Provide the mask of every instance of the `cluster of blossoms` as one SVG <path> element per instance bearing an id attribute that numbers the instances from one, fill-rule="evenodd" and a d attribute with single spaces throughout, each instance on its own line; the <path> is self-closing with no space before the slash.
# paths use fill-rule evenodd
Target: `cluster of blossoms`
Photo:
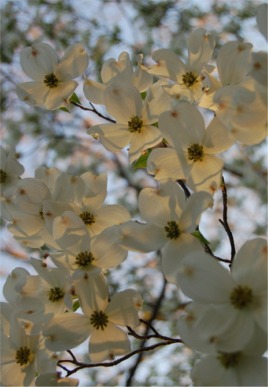
<path id="1" fill-rule="evenodd" d="M 53 168 L 38 167 L 33 178 L 21 178 L 25 168 L 17 161 L 15 150 L 1 148 L 1 195 L 3 214 L 15 239 L 32 250 L 30 262 L 37 274 L 33 275 L 23 268 L 14 269 L 7 279 L 3 291 L 6 301 L 1 308 L 2 330 L 1 383 L 5 386 L 79 385 L 77 379 L 61 377 L 57 370 L 62 351 L 71 350 L 87 340 L 90 360 L 97 363 L 130 353 L 129 328 L 132 332 L 140 323 L 138 312 L 143 303 L 139 292 L 131 288 L 110 295 L 106 273 L 127 259 L 128 251 L 149 252 L 159 250 L 161 257 L 161 268 L 168 282 L 176 285 L 191 300 L 178 322 L 178 334 L 184 344 L 205 355 L 194 366 L 191 374 L 194 385 L 267 385 L 265 356 L 267 330 L 267 251 L 265 238 L 255 238 L 245 243 L 229 261 L 215 256 L 198 230 L 200 219 L 204 211 L 213 207 L 213 195 L 221 188 L 224 163 L 219 154 L 227 150 L 236 142 L 246 145 L 258 144 L 266 137 L 267 53 L 261 52 L 253 53 L 251 43 L 227 42 L 219 51 L 215 66 L 210 63 L 216 40 L 214 34 L 198 28 L 188 38 L 188 62 L 184 62 L 168 49 L 161 49 L 152 54 L 156 64 L 146 67 L 139 56 L 137 69 L 133 70 L 128 54 L 124 51 L 117 60 L 111 59 L 104 63 L 101 74 L 102 84 L 88 78 L 84 82 L 84 95 L 90 102 L 104 105 L 109 115 L 108 122 L 91 127 L 87 133 L 100 141 L 108 151 L 117 152 L 127 147 L 130 163 L 147 168 L 147 172 L 155 178 L 156 188 L 143 188 L 138 197 L 139 220 L 133 220 L 128 210 L 121 205 L 106 205 L 107 179 L 104 174 L 97 176 L 88 171 L 76 177 Z M 71 106 L 73 93 L 78 84 L 74 79 L 85 72 L 89 58 L 83 44 L 73 44 L 60 61 L 52 47 L 44 43 L 37 43 L 21 52 L 21 65 L 24 71 L 34 81 L 18 84 L 17 91 L 19 98 L 31 105 L 51 110 Z M 266 6 L 261 6 L 257 20 L 261 32 L 265 29 L 261 15 Z M 212 118 L 207 126 L 199 108 L 206 109 Z M 228 267 L 220 261 L 228 261 Z"/>

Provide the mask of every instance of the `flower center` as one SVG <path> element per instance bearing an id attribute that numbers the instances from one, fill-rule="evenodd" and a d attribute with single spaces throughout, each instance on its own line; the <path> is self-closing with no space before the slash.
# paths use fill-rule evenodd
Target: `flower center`
<path id="1" fill-rule="evenodd" d="M 238 309 L 242 309 L 247 307 L 251 304 L 253 300 L 253 296 L 252 289 L 247 286 L 238 285 L 237 287 L 233 289 L 230 295 L 230 299 L 231 303 L 234 307 Z"/>
<path id="2" fill-rule="evenodd" d="M 0 183 L 4 183 L 6 181 L 7 177 L 7 173 L 1 169 L 0 170 Z"/>
<path id="3" fill-rule="evenodd" d="M 75 259 L 75 263 L 80 267 L 84 268 L 90 265 L 94 258 L 91 252 L 85 251 L 84 252 L 80 252 L 76 257 Z"/>
<path id="4" fill-rule="evenodd" d="M 56 88 L 58 85 L 59 81 L 53 73 L 49 73 L 51 74 L 47 74 L 44 79 L 44 82 L 47 87 L 53 89 L 51 88 Z"/>
<path id="5" fill-rule="evenodd" d="M 128 128 L 131 133 L 137 132 L 140 133 L 143 125 L 143 121 L 137 116 L 132 116 L 128 122 Z"/>
<path id="6" fill-rule="evenodd" d="M 164 228 L 166 232 L 167 237 L 170 239 L 176 239 L 180 236 L 181 232 L 180 233 L 179 225 L 174 221 L 168 221 L 166 226 Z"/>
<path id="7" fill-rule="evenodd" d="M 189 160 L 193 160 L 194 162 L 198 161 L 202 161 L 204 157 L 204 152 L 203 145 L 197 144 L 198 143 L 193 143 L 193 144 L 189 146 L 187 150 L 188 152 L 188 158 Z"/>
<path id="8" fill-rule="evenodd" d="M 94 328 L 104 330 L 104 327 L 106 327 L 108 323 L 108 316 L 104 313 L 101 311 L 94 311 L 92 315 L 91 314 L 90 322 L 93 326 Z"/>
<path id="9" fill-rule="evenodd" d="M 86 225 L 90 225 L 94 223 L 95 223 L 95 219 L 94 215 L 88 212 L 84 212 L 79 215 L 80 217 Z"/>
<path id="10" fill-rule="evenodd" d="M 227 369 L 230 368 L 237 366 L 241 358 L 241 352 L 236 352 L 234 353 L 220 353 L 217 357 L 220 362 L 223 366 L 223 367 Z"/>
<path id="11" fill-rule="evenodd" d="M 16 352 L 16 357 L 15 355 L 16 363 L 17 363 L 22 366 L 27 364 L 28 362 L 29 364 L 31 352 L 29 348 L 25 346 L 22 347 L 20 347 Z"/>
<path id="12" fill-rule="evenodd" d="M 188 88 L 192 87 L 194 84 L 198 82 L 198 76 L 195 74 L 191 72 L 186 72 L 188 73 L 183 74 L 182 79 L 183 84 Z"/>
<path id="13" fill-rule="evenodd" d="M 55 302 L 59 300 L 64 297 L 64 293 L 61 288 L 57 287 L 53 288 L 52 287 L 49 291 L 49 293 L 48 297 L 50 301 Z"/>

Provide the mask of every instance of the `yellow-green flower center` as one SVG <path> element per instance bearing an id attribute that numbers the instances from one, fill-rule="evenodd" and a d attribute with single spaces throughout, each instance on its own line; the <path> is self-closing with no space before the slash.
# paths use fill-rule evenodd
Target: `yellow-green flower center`
<path id="1" fill-rule="evenodd" d="M 238 285 L 237 287 L 233 289 L 230 295 L 230 299 L 231 303 L 234 307 L 238 309 L 242 309 L 247 307 L 251 304 L 253 300 L 253 296 L 252 289 L 247 286 Z"/>
<path id="2" fill-rule="evenodd" d="M 100 311 L 94 311 L 92 315 L 91 314 L 90 323 L 92 324 L 94 328 L 104 330 L 108 323 L 108 317 L 104 312 Z"/>
<path id="3" fill-rule="evenodd" d="M 233 353 L 220 353 L 217 357 L 220 362 L 223 366 L 226 369 L 234 367 L 238 365 L 241 358 L 241 352 L 237 352 Z"/>
<path id="4" fill-rule="evenodd" d="M 94 223 L 95 223 L 95 219 L 94 215 L 88 212 L 84 212 L 79 215 L 80 217 L 86 225 L 90 225 Z"/>
<path id="5" fill-rule="evenodd" d="M 17 363 L 22 366 L 28 364 L 30 360 L 31 356 L 31 352 L 29 348 L 25 346 L 22 347 L 21 347 L 16 351 L 16 355 L 15 357 L 16 363 Z"/>
<path id="6" fill-rule="evenodd" d="M 198 76 L 195 74 L 191 72 L 186 72 L 188 73 L 183 74 L 182 78 L 183 86 L 184 84 L 187 88 L 191 88 L 194 84 L 198 82 Z"/>
<path id="7" fill-rule="evenodd" d="M 76 256 L 75 261 L 75 263 L 80 267 L 84 268 L 90 265 L 94 258 L 91 252 L 87 251 L 83 251 L 85 252 L 81 252 Z"/>
<path id="8" fill-rule="evenodd" d="M 128 122 L 128 128 L 131 133 L 137 132 L 140 133 L 143 125 L 143 121 L 137 116 L 132 116 Z"/>
<path id="9" fill-rule="evenodd" d="M 201 145 L 197 143 L 193 143 L 193 144 L 189 146 L 187 150 L 188 152 L 188 158 L 189 160 L 193 160 L 194 162 L 199 161 L 203 161 L 204 155 L 204 150 L 203 145 Z"/>
<path id="10" fill-rule="evenodd" d="M 166 226 L 164 228 L 166 232 L 167 237 L 170 239 L 175 239 L 179 238 L 179 237 L 181 233 L 179 227 L 179 225 L 174 221 L 168 221 Z"/>
<path id="11" fill-rule="evenodd" d="M 52 287 L 49 291 L 48 298 L 50 301 L 55 302 L 59 300 L 64 297 L 64 293 L 61 288 L 57 287 L 53 288 Z"/>
<path id="12" fill-rule="evenodd" d="M 6 181 L 7 177 L 7 173 L 1 169 L 0 170 L 0 183 L 4 183 Z"/>
<path id="13" fill-rule="evenodd" d="M 55 74 L 51 73 L 49 74 L 47 74 L 44 79 L 44 82 L 47 87 L 53 89 L 51 88 L 56 88 L 58 85 L 59 81 L 56 77 Z"/>

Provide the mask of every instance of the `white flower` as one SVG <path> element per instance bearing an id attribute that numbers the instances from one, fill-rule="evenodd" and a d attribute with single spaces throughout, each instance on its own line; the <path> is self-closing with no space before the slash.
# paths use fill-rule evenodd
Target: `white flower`
<path id="1" fill-rule="evenodd" d="M 8 386 L 29 386 L 33 385 L 34 380 L 36 373 L 43 371 L 44 372 L 50 372 L 55 370 L 57 358 L 56 356 L 43 347 L 40 341 L 40 335 L 26 335 L 24 329 L 18 325 L 17 321 L 14 318 L 11 322 L 10 331 L 10 335 L 9 337 L 4 334 L 1 335 L 1 385 Z"/>
<path id="2" fill-rule="evenodd" d="M 251 339 L 257 327 L 265 332 L 267 331 L 267 245 L 265 239 L 257 238 L 245 243 L 237 254 L 230 273 L 213 258 L 201 252 L 195 252 L 191 253 L 183 259 L 177 272 L 177 282 L 183 292 L 201 306 L 194 310 L 193 318 L 184 320 L 192 325 L 197 332 L 200 332 L 200 339 L 206 345 L 213 344 L 217 350 L 225 352 L 234 352 L 242 349 Z M 186 335 L 188 329 L 183 324 Z"/>
<path id="3" fill-rule="evenodd" d="M 105 148 L 112 152 L 117 152 L 129 145 L 129 156 L 130 162 L 135 161 L 141 155 L 143 151 L 160 143 L 162 139 L 161 131 L 154 125 L 160 113 L 169 107 L 169 99 L 168 95 L 164 96 L 160 93 L 156 93 L 155 88 L 148 92 L 147 97 L 144 102 L 138 90 L 129 83 L 125 83 L 114 81 L 105 89 L 105 105 L 107 110 L 115 119 L 117 123 L 101 124 L 93 127 L 89 129 L 88 133 L 97 138 L 99 137 Z"/>
<path id="4" fill-rule="evenodd" d="M 203 357 L 198 361 L 195 364 L 191 372 L 191 377 L 195 386 L 267 386 L 267 358 L 261 356 L 266 348 L 266 337 L 260 332 L 256 332 L 256 333 L 250 342 L 243 350 L 235 352 L 220 352 Z"/>
<path id="5" fill-rule="evenodd" d="M 177 183 L 170 181 L 164 183 L 160 183 L 159 189 L 146 188 L 142 190 L 139 196 L 139 211 L 142 218 L 148 223 L 129 222 L 121 226 L 122 236 L 121 245 L 131 250 L 135 250 L 147 252 L 161 249 L 163 254 L 162 261 L 162 265 L 163 271 L 168 281 L 175 282 L 176 274 L 183 256 L 188 254 L 191 251 L 200 249 L 200 242 L 191 233 L 195 231 L 202 213 L 205 210 L 213 203 L 211 195 L 205 192 L 194 193 L 186 202 L 184 193 Z"/>
<path id="6" fill-rule="evenodd" d="M 215 43 L 215 38 L 211 33 L 207 33 L 204 29 L 200 28 L 192 32 L 189 37 L 187 42 L 188 50 L 188 62 L 185 64 L 179 59 L 175 53 L 168 49 L 161 49 L 154 52 L 152 56 L 157 63 L 146 70 L 150 73 L 157 76 L 167 78 L 174 82 L 174 84 L 170 89 L 169 94 L 173 94 L 175 98 L 182 96 L 186 97 L 191 101 L 197 101 L 203 96 L 203 81 L 205 77 L 202 73 L 205 68 L 209 73 L 215 67 L 208 65 Z"/>
<path id="7" fill-rule="evenodd" d="M 217 107 L 217 117 L 226 128 L 234 140 L 247 145 L 257 144 L 263 140 L 267 135 L 267 116 L 266 107 L 260 95 L 254 90 L 250 90 L 239 85 L 230 85 L 222 88 L 217 91 L 214 96 L 214 101 Z"/>
<path id="8" fill-rule="evenodd" d="M 119 242 L 121 237 L 121 233 L 116 225 L 106 229 L 92 240 L 87 233 L 86 233 L 78 239 L 77 243 L 70 245 L 66 243 L 66 239 L 69 239 L 68 232 L 66 232 L 66 237 L 61 239 L 58 243 L 63 250 L 62 252 L 50 253 L 50 257 L 57 267 L 61 268 L 62 267 L 72 271 L 80 270 L 84 271 L 95 270 L 107 270 L 120 264 L 127 256 L 127 251 L 120 246 Z"/>
<path id="9" fill-rule="evenodd" d="M 78 345 L 84 341 L 90 336 L 89 347 L 89 354 L 92 361 L 97 362 L 112 358 L 117 355 L 122 355 L 130 351 L 130 345 L 127 333 L 117 326 L 128 326 L 135 327 L 139 324 L 139 320 L 137 310 L 141 305 L 141 299 L 139 294 L 135 291 L 131 289 L 120 292 L 114 295 L 109 303 L 107 287 L 104 278 L 100 275 L 91 275 L 85 272 L 82 277 L 78 278 L 75 284 L 75 290 L 78 295 L 81 307 L 85 315 L 70 313 L 55 316 L 48 324 L 43 333 L 47 338 L 46 344 L 49 349 L 56 350 L 64 350 L 72 348 Z"/>
<path id="10" fill-rule="evenodd" d="M 204 120 L 198 109 L 188 103 L 178 103 L 173 110 L 162 113 L 159 118 L 159 127 L 164 137 L 174 149 L 157 149 L 152 151 L 148 159 L 148 172 L 155 174 L 157 179 L 164 180 L 171 178 L 175 180 L 180 179 L 185 179 L 188 186 L 195 191 L 207 191 L 214 194 L 221 182 L 221 174 L 224 162 L 215 155 L 229 148 L 233 142 L 224 126 L 214 117 L 206 130 Z"/>
<path id="11" fill-rule="evenodd" d="M 49 110 L 53 110 L 65 105 L 77 86 L 77 82 L 72 80 L 84 72 L 88 65 L 88 55 L 83 45 L 79 43 L 74 44 L 68 48 L 63 57 L 59 60 L 55 50 L 49 45 L 45 43 L 35 43 L 30 47 L 23 49 L 20 58 L 21 64 L 23 71 L 34 81 L 17 84 L 17 91 L 19 98 L 32 105 L 37 105 Z"/>

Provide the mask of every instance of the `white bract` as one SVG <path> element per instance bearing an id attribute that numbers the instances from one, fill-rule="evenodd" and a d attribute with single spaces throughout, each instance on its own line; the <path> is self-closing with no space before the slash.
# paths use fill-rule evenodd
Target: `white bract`
<path id="1" fill-rule="evenodd" d="M 117 326 L 126 326 L 135 327 L 139 325 L 138 310 L 142 303 L 140 295 L 135 291 L 131 289 L 123 291 L 114 295 L 109 303 L 107 286 L 104 279 L 101 274 L 97 275 L 93 273 L 84 273 L 77 280 L 74 285 L 75 291 L 78 296 L 82 310 L 84 314 L 72 313 L 57 315 L 50 321 L 43 333 L 47 337 L 46 346 L 52 350 L 64 350 L 72 348 L 83 342 L 90 336 L 89 345 L 89 354 L 92 361 L 97 362 L 112 358 L 115 356 L 124 354 L 130 351 L 130 345 L 127 333 Z"/>
<path id="2" fill-rule="evenodd" d="M 36 105 L 44 108 L 48 110 L 54 110 L 66 105 L 69 99 L 78 85 L 73 79 L 81 75 L 86 69 L 88 65 L 88 55 L 85 48 L 82 44 L 77 43 L 69 47 L 62 58 L 59 61 L 56 51 L 49 45 L 45 43 L 36 43 L 31 46 L 22 50 L 20 58 L 21 66 L 26 75 L 32 79 L 32 82 L 21 83 L 17 85 L 17 93 L 20 99 L 32 105 Z"/>

